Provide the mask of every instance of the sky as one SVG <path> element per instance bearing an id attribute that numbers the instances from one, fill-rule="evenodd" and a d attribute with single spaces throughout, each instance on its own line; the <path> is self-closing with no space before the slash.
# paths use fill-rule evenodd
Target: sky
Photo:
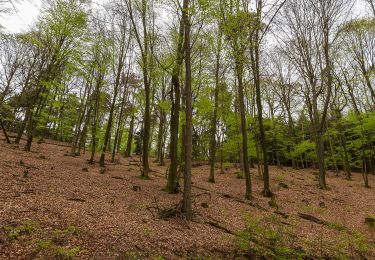
<path id="1" fill-rule="evenodd" d="M 0 23 L 5 29 L 5 31 L 12 33 L 17 33 L 26 31 L 33 23 L 37 18 L 40 12 L 41 4 L 42 6 L 41 0 L 24 0 L 16 4 L 17 12 L 10 14 L 0 16 Z M 355 16 L 362 16 L 366 11 L 366 6 L 363 0 L 358 0 L 355 6 L 354 10 Z M 97 2 L 105 2 L 102 0 L 97 0 Z"/>
<path id="2" fill-rule="evenodd" d="M 33 23 L 37 18 L 40 12 L 41 2 L 40 0 L 27 0 L 17 3 L 16 2 L 16 7 L 17 11 L 11 14 L 1 15 L 0 18 L 0 23 L 5 29 L 8 32 L 16 33 L 26 31 Z"/>

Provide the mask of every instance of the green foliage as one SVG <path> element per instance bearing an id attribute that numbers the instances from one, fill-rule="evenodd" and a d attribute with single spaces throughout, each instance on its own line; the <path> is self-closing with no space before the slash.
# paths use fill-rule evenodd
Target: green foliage
<path id="1" fill-rule="evenodd" d="M 305 241 L 297 240 L 296 231 L 294 226 L 284 225 L 279 216 L 272 215 L 267 217 L 257 218 L 246 216 L 246 228 L 239 233 L 238 244 L 243 250 L 251 252 L 257 256 L 272 259 L 309 259 L 322 257 L 331 259 L 354 259 L 366 257 L 366 254 L 375 248 L 375 244 L 371 242 L 365 235 L 357 231 L 351 231 L 340 225 L 331 228 L 335 229 L 337 233 L 336 237 L 332 237 L 328 240 L 324 240 L 321 233 L 317 233 L 315 238 L 311 240 L 307 239 Z"/>
<path id="2" fill-rule="evenodd" d="M 33 233 L 39 230 L 39 225 L 37 222 L 30 220 L 28 220 L 23 223 L 19 225 L 13 226 L 9 225 L 4 227 L 4 230 L 7 235 L 8 238 L 12 240 L 17 240 L 20 236 L 24 235 L 28 235 Z"/>
<path id="3" fill-rule="evenodd" d="M 369 238 L 362 233 L 357 231 L 350 231 L 346 229 L 343 230 L 334 237 L 328 240 L 323 240 L 322 234 L 318 234 L 311 240 L 305 241 L 305 247 L 309 250 L 313 252 L 319 252 L 320 256 L 326 258 L 338 259 L 342 260 L 353 259 L 366 259 L 368 254 L 371 250 L 375 249 L 375 243 L 370 242 Z M 319 255 L 315 256 L 318 257 Z"/>
<path id="4" fill-rule="evenodd" d="M 239 179 L 243 179 L 244 177 L 244 172 L 243 171 L 239 171 L 238 173 L 237 171 L 237 178 Z"/>
<path id="5" fill-rule="evenodd" d="M 250 251 L 257 256 L 272 259 L 303 259 L 309 256 L 294 244 L 294 240 L 293 232 L 282 224 L 280 219 L 276 216 L 268 217 L 261 219 L 254 218 L 250 216 L 246 216 L 246 228 L 237 235 L 239 235 L 238 242 L 241 248 L 246 251 Z"/>
<path id="6" fill-rule="evenodd" d="M 310 158 L 312 158 L 315 160 L 316 157 L 315 152 L 315 143 L 312 142 L 308 140 L 304 140 L 306 141 L 303 141 L 294 146 L 294 149 L 291 154 L 293 156 L 291 157 L 297 158 L 303 154 L 308 154 L 306 155 Z"/>
<path id="7" fill-rule="evenodd" d="M 70 237 L 80 235 L 80 229 L 74 225 L 70 225 L 65 228 L 61 229 L 56 229 L 44 235 L 47 237 L 38 241 L 37 241 L 36 245 L 41 253 L 42 253 L 43 257 L 47 258 L 70 259 L 75 259 L 82 250 L 79 246 L 63 246 L 65 241 L 69 241 Z"/>
<path id="8" fill-rule="evenodd" d="M 125 259 L 130 260 L 135 260 L 139 259 L 138 254 L 136 252 L 132 251 L 128 251 L 124 252 L 124 255 Z"/>
<path id="9" fill-rule="evenodd" d="M 71 235 L 79 235 L 80 231 L 81 230 L 77 227 L 72 225 L 68 225 L 65 229 L 57 229 L 53 231 L 53 237 L 59 237 Z"/>
<path id="10" fill-rule="evenodd" d="M 55 257 L 59 259 L 73 259 L 77 257 L 77 256 L 82 250 L 79 246 L 73 247 L 65 247 L 56 245 L 52 240 L 41 240 L 37 242 L 37 247 L 47 255 Z"/>

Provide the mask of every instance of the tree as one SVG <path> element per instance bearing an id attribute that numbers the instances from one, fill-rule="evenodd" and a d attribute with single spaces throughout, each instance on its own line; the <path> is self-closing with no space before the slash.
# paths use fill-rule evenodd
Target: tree
<path id="1" fill-rule="evenodd" d="M 338 29 L 337 24 L 349 6 L 346 0 L 334 1 L 310 0 L 305 0 L 298 3 L 291 1 L 287 3 L 283 15 L 285 27 L 284 32 L 285 40 L 288 45 L 285 50 L 289 58 L 293 61 L 303 80 L 304 89 L 303 89 L 311 121 L 314 129 L 317 158 L 319 170 L 319 186 L 323 189 L 327 188 L 325 175 L 324 152 L 324 144 L 323 137 L 326 118 L 332 92 L 333 80 L 333 72 L 332 53 L 333 45 L 337 37 L 331 37 L 332 33 Z"/>
<path id="2" fill-rule="evenodd" d="M 240 120 L 242 140 L 243 168 L 246 180 L 246 199 L 250 199 L 252 195 L 251 180 L 248 159 L 248 142 L 247 133 L 246 114 L 244 100 L 244 83 L 243 85 L 244 69 L 246 58 L 245 54 L 248 47 L 247 41 L 250 31 L 249 24 L 246 22 L 250 20 L 251 14 L 246 10 L 241 9 L 238 1 L 235 5 L 236 6 L 224 4 L 222 1 L 220 6 L 222 15 L 224 31 L 229 40 L 235 65 L 235 70 L 237 81 L 238 100 L 240 113 Z"/>
<path id="3" fill-rule="evenodd" d="M 185 218 L 189 221 L 192 217 L 192 211 L 191 188 L 191 177 L 192 155 L 192 92 L 191 83 L 191 52 L 190 29 L 190 0 L 183 0 L 183 17 L 185 33 L 184 43 L 185 59 L 185 96 L 186 100 L 185 109 L 186 109 L 185 114 L 186 119 L 185 132 L 185 154 L 184 179 L 183 206 L 183 210 Z"/>
<path id="4" fill-rule="evenodd" d="M 115 78 L 112 100 L 110 108 L 109 116 L 107 126 L 104 137 L 104 141 L 101 154 L 100 160 L 99 162 L 101 167 L 105 167 L 105 155 L 109 141 L 112 127 L 116 103 L 119 90 L 121 83 L 122 77 L 124 73 L 124 69 L 126 58 L 130 46 L 131 38 L 130 30 L 128 30 L 128 22 L 126 17 L 122 16 L 119 22 L 118 28 L 120 32 L 117 38 L 116 33 L 113 35 L 114 41 L 112 53 L 116 53 L 116 50 L 118 50 L 117 56 L 112 58 L 117 61 L 116 62 L 113 67 L 113 71 Z M 115 147 L 117 144 L 117 139 L 114 145 Z"/>
<path id="5" fill-rule="evenodd" d="M 144 89 L 145 91 L 145 109 L 144 114 L 143 137 L 142 162 L 143 168 L 141 176 L 146 179 L 148 179 L 149 169 L 149 161 L 148 163 L 149 155 L 150 132 L 151 120 L 151 109 L 150 102 L 151 88 L 150 63 L 150 47 L 147 18 L 148 18 L 149 6 L 147 0 L 141 0 L 141 7 L 137 6 L 137 11 L 139 12 L 141 21 L 141 27 L 143 32 L 142 36 L 140 26 L 136 23 L 135 11 L 132 2 L 129 0 L 124 0 L 131 20 L 135 38 L 141 53 L 142 68 Z"/>
<path id="6" fill-rule="evenodd" d="M 219 75 L 220 71 L 220 64 L 222 52 L 222 29 L 220 24 L 218 24 L 218 28 L 216 49 L 215 57 L 216 55 L 215 76 L 214 101 L 214 108 L 211 123 L 211 130 L 210 153 L 210 171 L 209 182 L 215 183 L 215 168 L 216 148 L 217 144 L 216 140 L 217 130 L 217 122 L 219 101 L 220 79 Z"/>

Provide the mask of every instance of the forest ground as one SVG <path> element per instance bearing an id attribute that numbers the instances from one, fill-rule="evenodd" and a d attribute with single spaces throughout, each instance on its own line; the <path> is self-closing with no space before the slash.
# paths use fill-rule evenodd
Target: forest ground
<path id="1" fill-rule="evenodd" d="M 374 229 L 365 224 L 365 217 L 375 216 L 375 189 L 364 189 L 361 174 L 354 174 L 352 182 L 345 180 L 343 173 L 329 172 L 327 178 L 329 190 L 320 190 L 317 185 L 315 169 L 296 170 L 289 168 L 270 167 L 271 186 L 275 196 L 274 202 L 261 196 L 262 181 L 257 176 L 256 169 L 252 169 L 254 198 L 251 204 L 243 200 L 245 191 L 245 180 L 237 178 L 238 169 L 234 167 L 227 168 L 224 174 L 216 174 L 216 184 L 208 183 L 209 165 L 197 163 L 193 169 L 194 220 L 189 223 L 177 216 L 163 220 L 158 217 L 158 210 L 174 207 L 181 199 L 182 194 L 170 195 L 165 192 L 167 166 L 161 166 L 151 163 L 151 180 L 140 179 L 139 157 L 125 158 L 121 157 L 116 164 L 107 163 L 105 174 L 101 173 L 98 165 L 87 164 L 88 154 L 77 157 L 65 156 L 69 148 L 61 144 L 33 143 L 32 152 L 23 152 L 23 145 L 7 144 L 1 140 L 0 148 L 0 259 L 39 259 L 77 256 L 83 259 L 164 259 L 200 258 L 229 259 L 241 254 L 237 234 L 245 227 L 247 215 L 256 218 L 276 216 L 274 222 L 281 226 L 292 227 L 295 244 L 309 245 L 316 256 L 336 252 L 339 237 L 347 236 L 356 230 L 365 236 L 365 242 L 374 243 L 375 235 Z M 302 218 L 302 214 L 317 217 L 313 221 Z M 370 260 L 375 254 L 371 250 L 364 253 Z M 369 176 L 370 185 L 375 186 L 375 176 Z"/>

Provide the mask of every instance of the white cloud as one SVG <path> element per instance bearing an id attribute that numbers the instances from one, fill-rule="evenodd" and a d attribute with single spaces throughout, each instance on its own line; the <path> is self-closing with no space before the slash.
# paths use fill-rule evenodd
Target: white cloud
<path id="1" fill-rule="evenodd" d="M 15 4 L 17 11 L 9 14 L 2 14 L 0 17 L 0 25 L 4 26 L 6 32 L 16 33 L 26 31 L 33 23 L 37 18 L 40 12 L 41 0 L 31 0 L 27 1 L 23 1 Z"/>

